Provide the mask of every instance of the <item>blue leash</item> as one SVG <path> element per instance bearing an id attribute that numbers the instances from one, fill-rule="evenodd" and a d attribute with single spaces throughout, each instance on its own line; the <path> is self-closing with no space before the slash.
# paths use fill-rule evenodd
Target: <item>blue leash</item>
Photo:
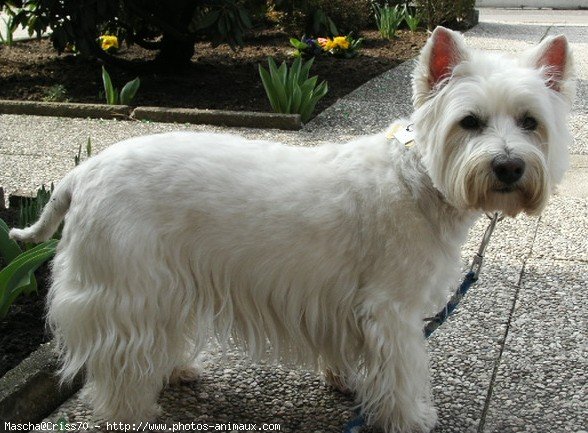
<path id="1" fill-rule="evenodd" d="M 443 324 L 454 311 L 469 289 L 477 280 L 483 263 L 484 253 L 497 222 L 504 218 L 495 212 L 492 216 L 488 215 L 490 222 L 485 232 L 479 248 L 473 259 L 469 272 L 465 276 L 462 282 L 444 308 L 433 317 L 426 319 L 428 322 L 424 329 L 424 335 L 427 339 L 439 326 Z M 365 418 L 359 409 L 357 409 L 355 418 L 348 422 L 344 427 L 343 433 L 358 433 L 365 424 Z"/>

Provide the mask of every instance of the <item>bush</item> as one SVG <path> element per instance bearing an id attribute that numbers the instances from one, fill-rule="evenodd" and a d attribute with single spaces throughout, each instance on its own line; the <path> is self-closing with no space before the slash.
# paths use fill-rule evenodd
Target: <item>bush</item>
<path id="1" fill-rule="evenodd" d="M 81 54 L 100 58 L 108 62 L 125 66 L 130 66 L 127 62 L 112 56 L 101 48 L 98 37 L 102 34 L 111 34 L 129 43 L 136 43 L 144 48 L 158 50 L 156 61 L 160 66 L 171 68 L 188 63 L 194 52 L 194 44 L 197 37 L 207 37 L 216 43 L 225 42 L 234 45 L 242 42 L 243 33 L 251 24 L 248 12 L 238 0 L 172 0 L 164 2 L 159 0 L 103 0 L 91 1 L 69 0 L 0 0 L 0 8 L 7 10 L 14 20 L 14 25 L 28 27 L 30 34 L 40 34 L 52 28 L 51 39 L 56 49 L 60 52 L 73 45 Z"/>
<path id="2" fill-rule="evenodd" d="M 371 23 L 372 15 L 371 0 L 309 0 L 311 10 L 322 10 L 327 16 L 333 20 L 339 30 L 339 34 L 346 34 L 352 32 L 358 33 L 360 31 L 365 29 Z"/>
<path id="3" fill-rule="evenodd" d="M 268 19 L 279 25 L 288 33 L 318 36 L 335 36 L 363 30 L 371 23 L 372 9 L 370 0 L 305 0 L 301 1 L 289 0 L 268 0 Z"/>
<path id="4" fill-rule="evenodd" d="M 426 23 L 429 31 L 439 25 L 446 25 L 450 27 L 457 27 L 466 25 L 473 13 L 475 4 L 475 0 L 416 0 L 415 2 L 418 14 Z"/>

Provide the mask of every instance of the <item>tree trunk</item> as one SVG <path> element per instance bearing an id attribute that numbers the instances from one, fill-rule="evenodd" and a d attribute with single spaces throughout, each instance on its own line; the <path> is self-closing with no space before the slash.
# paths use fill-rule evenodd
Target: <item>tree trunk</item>
<path id="1" fill-rule="evenodd" d="M 195 51 L 194 47 L 195 41 L 194 35 L 190 34 L 188 29 L 193 17 L 198 2 L 191 0 L 184 0 L 180 1 L 176 1 L 172 10 L 167 6 L 162 8 L 159 12 L 159 16 L 163 18 L 167 25 L 159 27 L 162 31 L 161 48 L 156 58 L 156 62 L 160 67 L 171 68 L 184 67 L 188 65 Z"/>
<path id="2" fill-rule="evenodd" d="M 195 51 L 194 47 L 195 41 L 193 37 L 183 38 L 179 39 L 168 33 L 164 33 L 161 41 L 160 50 L 155 60 L 160 67 L 171 68 L 184 67 L 190 64 L 190 61 Z"/>

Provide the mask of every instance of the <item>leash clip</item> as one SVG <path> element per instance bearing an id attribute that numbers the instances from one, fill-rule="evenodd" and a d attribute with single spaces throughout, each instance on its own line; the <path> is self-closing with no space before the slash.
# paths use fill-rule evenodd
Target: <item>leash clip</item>
<path id="1" fill-rule="evenodd" d="M 496 225 L 496 223 L 504 218 L 504 216 L 497 212 L 492 213 L 494 214 L 487 214 L 487 217 L 491 220 L 485 232 L 480 245 L 478 252 L 474 255 L 471 267 L 470 268 L 470 272 L 473 272 L 473 276 L 474 280 L 477 280 L 482 267 L 484 256 L 485 251 L 489 242 Z"/>

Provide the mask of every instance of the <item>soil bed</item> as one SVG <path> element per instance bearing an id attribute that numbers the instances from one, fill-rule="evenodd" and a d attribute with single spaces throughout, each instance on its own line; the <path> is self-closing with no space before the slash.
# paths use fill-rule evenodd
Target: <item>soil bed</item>
<path id="1" fill-rule="evenodd" d="M 289 43 L 289 36 L 282 32 L 268 30 L 255 33 L 246 40 L 243 47 L 234 52 L 226 45 L 214 47 L 204 42 L 197 43 L 191 65 L 184 69 L 171 72 L 141 73 L 127 71 L 113 67 L 108 67 L 115 86 L 119 88 L 138 74 L 141 78 L 141 87 L 134 101 L 135 105 L 262 111 L 272 111 L 258 74 L 258 64 L 262 63 L 267 68 L 267 57 L 272 56 L 279 62 L 286 59 L 291 63 L 293 49 Z M 103 103 L 101 71 L 100 64 L 71 54 L 58 55 L 47 38 L 39 41 L 21 42 L 12 47 L 0 47 L 0 99 L 39 100 L 48 100 L 51 87 L 62 84 L 66 91 L 66 97 L 72 102 L 84 102 Z M 320 80 L 328 80 L 329 92 L 318 104 L 316 114 L 365 82 L 404 61 L 416 56 L 426 40 L 426 33 L 400 30 L 397 38 L 391 41 L 383 40 L 376 31 L 363 32 L 364 43 L 357 57 L 352 59 L 340 59 L 327 56 L 317 57 L 311 71 L 311 75 L 318 75 Z M 124 46 L 118 53 L 120 57 L 128 59 L 152 59 L 155 53 L 135 46 L 129 47 Z"/>
<path id="2" fill-rule="evenodd" d="M 23 360 L 41 344 L 49 340 L 45 332 L 44 317 L 44 304 L 49 282 L 49 268 L 46 264 L 37 269 L 36 276 L 38 288 L 37 293 L 19 296 L 12 305 L 6 317 L 0 320 L 0 377 Z M 14 227 L 18 220 L 18 212 L 12 209 L 0 210 L 0 216 L 10 227 Z M 0 256 L 0 269 L 7 265 Z"/>

